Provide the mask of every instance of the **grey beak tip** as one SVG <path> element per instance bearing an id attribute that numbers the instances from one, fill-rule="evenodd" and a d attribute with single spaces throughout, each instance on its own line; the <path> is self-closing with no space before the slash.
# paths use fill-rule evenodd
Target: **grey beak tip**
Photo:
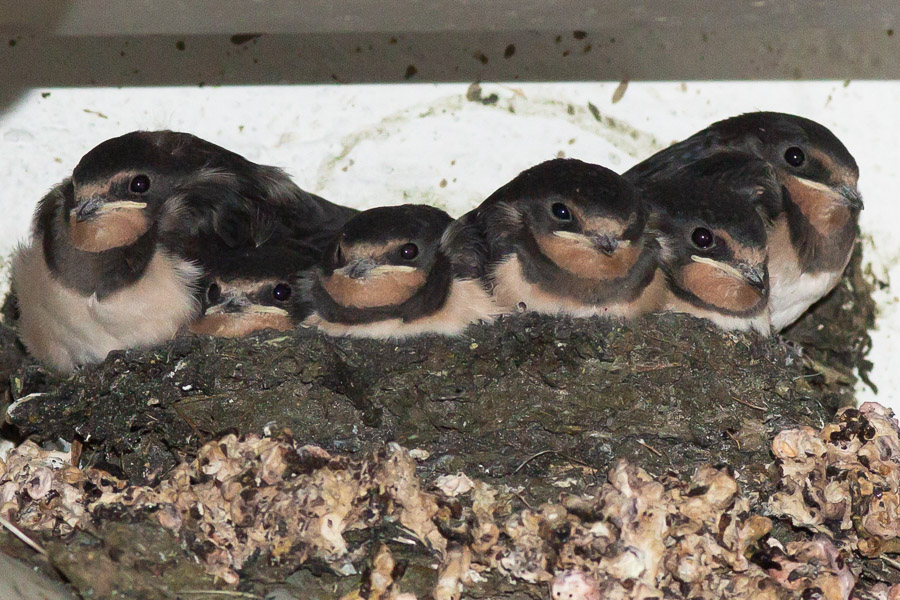
<path id="1" fill-rule="evenodd" d="M 92 197 L 78 205 L 75 210 L 76 221 L 83 221 L 91 217 L 101 205 L 101 202 L 98 198 Z"/>
<path id="2" fill-rule="evenodd" d="M 240 295 L 231 295 L 230 293 L 226 295 L 224 294 L 217 302 L 212 305 L 216 306 L 220 306 L 223 312 L 230 313 L 240 312 L 250 305 L 251 303 L 249 299 Z"/>
<path id="3" fill-rule="evenodd" d="M 374 260 L 359 260 L 352 263 L 348 272 L 349 277 L 353 279 L 358 279 L 365 278 L 372 269 L 378 265 Z"/>
<path id="4" fill-rule="evenodd" d="M 845 186 L 843 189 L 843 196 L 850 207 L 860 210 L 864 209 L 864 203 L 862 195 L 856 188 Z"/>
<path id="5" fill-rule="evenodd" d="M 766 279 L 765 274 L 753 272 L 751 276 L 747 278 L 753 285 L 759 289 L 765 289 L 766 285 Z"/>
<path id="6" fill-rule="evenodd" d="M 353 279 L 360 279 L 364 277 L 368 271 L 367 267 L 356 262 L 350 269 L 348 273 L 349 277 Z"/>
<path id="7" fill-rule="evenodd" d="M 618 246 L 618 241 L 614 239 L 610 238 L 606 236 L 601 236 L 594 239 L 596 247 L 605 254 L 610 255 L 614 253 Z"/>

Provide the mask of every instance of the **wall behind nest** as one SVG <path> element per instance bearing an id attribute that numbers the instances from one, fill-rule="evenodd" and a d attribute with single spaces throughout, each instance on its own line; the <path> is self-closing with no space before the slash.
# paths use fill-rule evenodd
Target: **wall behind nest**
<path id="1" fill-rule="evenodd" d="M 431 203 L 457 217 L 526 167 L 555 156 L 576 157 L 622 171 L 657 150 L 696 131 L 715 120 L 752 110 L 776 110 L 807 116 L 833 129 L 859 161 L 866 208 L 861 219 L 866 259 L 881 285 L 877 294 L 880 314 L 874 339 L 872 380 L 881 388 L 878 395 L 861 385 L 859 400 L 876 399 L 900 411 L 900 370 L 892 368 L 891 357 L 900 346 L 900 302 L 888 283 L 900 264 L 900 237 L 892 231 L 898 221 L 892 192 L 900 186 L 894 167 L 900 156 L 895 140 L 900 118 L 889 108 L 900 105 L 899 37 L 878 22 L 840 31 L 791 25 L 788 19 L 765 27 L 757 23 L 725 31 L 676 23 L 649 28 L 621 21 L 615 30 L 573 29 L 554 31 L 422 31 L 400 34 L 350 31 L 236 35 L 161 33 L 150 36 L 75 34 L 65 37 L 8 28 L 0 11 L 0 62 L 6 71 L 0 101 L 0 255 L 7 257 L 18 241 L 26 239 L 31 213 L 44 192 L 67 175 L 85 152 L 103 140 L 138 128 L 186 130 L 261 162 L 284 167 L 302 187 L 340 203 L 361 208 L 410 202 Z M 0 287 L 6 288 L 6 264 L 1 264 Z"/>

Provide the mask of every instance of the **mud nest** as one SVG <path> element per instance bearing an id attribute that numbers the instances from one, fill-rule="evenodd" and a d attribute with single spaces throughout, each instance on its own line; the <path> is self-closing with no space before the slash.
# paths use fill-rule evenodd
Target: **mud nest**
<path id="1" fill-rule="evenodd" d="M 105 362 L 60 379 L 24 358 L 9 329 L 0 329 L 0 374 L 7 374 L 8 434 L 30 440 L 31 460 L 47 462 L 40 452 L 64 451 L 41 477 L 21 465 L 18 482 L 3 498 L 6 513 L 15 519 L 51 549 L 49 561 L 85 597 L 171 598 L 180 588 L 221 587 L 261 595 L 282 587 L 301 598 L 356 596 L 391 598 L 408 589 L 420 597 L 546 597 L 551 579 L 560 594 L 573 588 L 591 594 L 609 572 L 590 569 L 630 546 L 621 531 L 607 540 L 616 549 L 572 550 L 595 559 L 561 563 L 560 547 L 547 551 L 548 511 L 567 522 L 589 498 L 629 480 L 661 486 L 657 500 L 667 506 L 722 472 L 735 483 L 727 504 L 716 508 L 738 528 L 758 528 L 731 545 L 717 568 L 743 573 L 767 539 L 781 540 L 781 554 L 765 560 L 828 565 L 839 581 L 858 581 L 862 567 L 839 566 L 848 550 L 840 543 L 800 533 L 818 529 L 796 522 L 767 503 L 782 479 L 773 465 L 772 440 L 782 430 L 819 429 L 842 407 L 851 405 L 857 375 L 865 379 L 874 308 L 857 249 L 843 283 L 782 337 L 767 339 L 750 334 L 723 333 L 705 322 L 680 315 L 658 315 L 630 324 L 514 315 L 455 339 L 428 337 L 399 343 L 329 338 L 307 330 L 235 340 L 185 337 L 153 350 L 112 353 Z M 518 526 L 494 521 L 498 534 L 478 543 L 486 525 L 477 516 L 473 488 L 503 496 L 503 516 L 518 515 Z M 335 504 L 331 495 L 349 494 L 339 520 L 330 522 L 297 499 L 301 489 L 322 490 L 318 506 Z M 521 565 L 485 558 L 493 546 L 517 539 L 510 528 L 532 532 L 541 551 L 506 546 Z M 104 585 L 85 564 L 86 546 L 115 573 L 130 573 L 128 583 Z M 659 597 L 691 597 L 714 588 L 675 578 Z M 761 561 L 747 585 L 771 586 L 775 598 L 786 588 Z M 259 493 L 294 499 L 296 511 L 288 514 L 261 508 Z M 625 572 L 620 597 L 643 597 L 636 590 L 654 580 Z M 36 513 L 34 506 L 61 504 L 67 495 L 74 514 Z M 866 566 L 868 581 L 892 581 L 885 566 Z M 177 506 L 203 505 L 202 493 L 217 497 L 203 515 Z M 234 515 L 218 506 L 230 485 L 228 501 L 246 504 Z M 232 463 L 225 477 L 209 472 L 213 459 Z M 62 470 L 65 462 L 71 488 L 54 488 Z M 266 479 L 264 463 L 277 455 L 276 474 Z M 346 474 L 329 483 L 314 479 L 326 472 Z M 583 513 L 576 525 L 591 528 L 596 520 Z M 413 527 L 409 510 L 420 512 Z M 456 497 L 468 493 L 469 505 Z"/>

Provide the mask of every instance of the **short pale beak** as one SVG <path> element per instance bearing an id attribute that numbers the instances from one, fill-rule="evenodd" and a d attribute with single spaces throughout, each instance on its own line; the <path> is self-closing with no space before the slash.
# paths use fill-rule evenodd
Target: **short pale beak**
<path id="1" fill-rule="evenodd" d="M 605 254 L 610 255 L 614 253 L 618 248 L 620 243 L 618 238 L 605 235 L 600 235 L 596 236 L 592 236 L 593 246 Z"/>
<path id="2" fill-rule="evenodd" d="M 841 186 L 841 195 L 846 201 L 847 205 L 856 210 L 862 210 L 864 207 L 862 196 L 856 187 L 843 185 L 845 186 Z"/>
<path id="3" fill-rule="evenodd" d="M 707 257 L 692 255 L 691 259 L 696 262 L 706 264 L 714 267 L 735 278 L 746 282 L 762 292 L 766 291 L 768 280 L 767 270 L 765 265 L 751 265 L 744 263 L 739 263 L 736 267 Z"/>
<path id="4" fill-rule="evenodd" d="M 336 272 L 352 279 L 362 279 L 368 277 L 369 274 L 377 265 L 376 261 L 369 259 L 354 260 L 344 267 L 336 270 Z"/>
<path id="5" fill-rule="evenodd" d="M 380 265 L 372 259 L 362 259 L 354 261 L 342 268 L 335 270 L 336 273 L 343 275 L 352 279 L 362 279 L 372 277 L 376 277 L 390 273 L 409 272 L 416 271 L 415 267 L 404 265 Z"/>
<path id="6" fill-rule="evenodd" d="M 821 192 L 835 199 L 838 203 L 843 204 L 853 209 L 860 210 L 864 208 L 862 197 L 856 186 L 852 185 L 842 184 L 837 186 L 799 177 L 797 178 L 803 185 Z"/>
<path id="7" fill-rule="evenodd" d="M 278 307 L 251 303 L 243 298 L 232 298 L 214 305 L 208 308 L 206 314 L 234 314 L 238 313 L 251 314 L 268 314 L 288 316 L 289 313 L 284 309 Z"/>
<path id="8" fill-rule="evenodd" d="M 268 305 L 250 304 L 247 311 L 250 312 L 260 314 L 268 314 L 285 316 L 289 315 L 288 311 L 282 308 Z"/>
<path id="9" fill-rule="evenodd" d="M 741 263 L 743 264 L 738 265 L 738 271 L 743 275 L 744 279 L 761 292 L 765 292 L 768 284 L 768 276 L 766 267 L 763 265 L 757 265 L 755 266 Z"/>
<path id="10" fill-rule="evenodd" d="M 561 238 L 566 239 L 592 247 L 608 255 L 612 255 L 622 242 L 616 237 L 605 235 L 596 235 L 590 236 L 573 232 L 565 231 L 555 231 L 554 235 Z"/>
<path id="11" fill-rule="evenodd" d="M 93 196 L 83 201 L 70 211 L 70 218 L 74 218 L 78 222 L 82 222 L 100 215 L 119 210 L 145 210 L 148 204 L 144 202 L 124 201 L 104 202 L 102 197 L 98 196 Z"/>
<path id="12" fill-rule="evenodd" d="M 217 303 L 211 305 L 206 309 L 206 313 L 209 314 L 236 313 L 245 311 L 251 304 L 245 298 L 237 297 L 228 297 L 219 300 Z"/>
<path id="13" fill-rule="evenodd" d="M 554 231 L 554 235 L 558 237 L 589 245 L 593 243 L 589 237 L 585 235 L 573 232 L 562 230 Z"/>

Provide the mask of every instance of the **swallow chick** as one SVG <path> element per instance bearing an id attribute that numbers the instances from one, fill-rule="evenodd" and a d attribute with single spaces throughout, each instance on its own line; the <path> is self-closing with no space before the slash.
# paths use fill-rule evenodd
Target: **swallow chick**
<path id="1" fill-rule="evenodd" d="M 283 331 L 292 330 L 295 324 L 291 314 L 291 299 L 295 285 L 291 282 L 274 279 L 236 279 L 216 278 L 207 285 L 204 294 L 204 308 L 203 315 L 189 325 L 189 330 L 196 334 L 224 337 L 244 337 L 252 333 L 268 329 Z"/>
<path id="2" fill-rule="evenodd" d="M 722 152 L 740 152 L 767 163 L 771 169 L 753 181 L 744 179 L 741 184 L 779 190 L 776 198 L 758 205 L 768 219 L 768 245 L 770 281 L 770 308 L 773 325 L 777 331 L 786 328 L 837 285 L 850 258 L 857 235 L 859 214 L 863 207 L 862 198 L 857 186 L 859 174 L 857 163 L 844 145 L 829 129 L 811 120 L 789 114 L 770 112 L 755 112 L 720 121 L 642 162 L 623 175 L 641 189 L 647 189 L 679 176 L 679 171 L 686 166 Z"/>
<path id="3" fill-rule="evenodd" d="M 111 200 L 109 208 L 103 207 L 90 190 L 80 199 L 78 183 L 68 180 L 50 192 L 39 204 L 32 227 L 32 241 L 17 248 L 12 259 L 12 288 L 19 304 L 18 334 L 28 351 L 41 362 L 59 371 L 71 371 L 76 365 L 101 362 L 111 350 L 153 345 L 168 339 L 197 314 L 199 307 L 195 299 L 195 287 L 202 270 L 195 264 L 164 248 L 156 246 L 156 223 L 151 215 L 158 208 L 131 198 L 126 191 L 124 200 Z"/>
<path id="4" fill-rule="evenodd" d="M 725 330 L 754 330 L 769 336 L 772 328 L 769 312 L 769 277 L 767 267 L 766 232 L 765 221 L 752 203 L 747 201 L 747 196 L 718 179 L 695 175 L 668 181 L 665 186 L 658 186 L 644 196 L 653 211 L 650 226 L 661 247 L 660 268 L 664 274 L 669 292 L 665 307 L 669 311 L 686 313 L 711 321 Z"/>
<path id="5" fill-rule="evenodd" d="M 14 255 L 12 269 L 13 290 L 20 305 L 19 335 L 30 352 L 39 360 L 60 371 L 69 371 L 77 365 L 102 361 L 110 350 L 150 346 L 168 339 L 199 314 L 198 294 L 202 273 L 221 271 L 218 264 L 225 253 L 293 243 L 312 249 L 310 265 L 319 259 L 323 245 L 353 212 L 300 190 L 282 170 L 250 162 L 238 155 L 189 134 L 163 131 L 130 133 L 101 143 L 82 158 L 71 175 L 42 199 L 35 212 L 30 243 L 20 246 Z"/>
<path id="6" fill-rule="evenodd" d="M 242 252 L 220 258 L 218 273 L 206 273 L 199 298 L 202 315 L 188 325 L 188 329 L 191 333 L 221 337 L 244 337 L 252 333 L 268 329 L 283 331 L 291 330 L 306 317 L 308 311 L 301 314 L 297 312 L 303 305 L 295 296 L 301 271 L 311 267 L 302 249 L 280 246 L 260 249 L 252 252 Z"/>
<path id="7" fill-rule="evenodd" d="M 527 310 L 549 314 L 566 314 L 578 317 L 597 315 L 630 318 L 661 309 L 665 298 L 664 279 L 657 274 L 658 243 L 645 232 L 648 213 L 631 185 L 615 173 L 603 167 L 572 159 L 554 159 L 528 169 L 495 192 L 478 207 L 460 219 L 461 223 L 480 232 L 484 240 L 484 278 L 501 309 L 509 310 L 524 306 Z"/>
<path id="8" fill-rule="evenodd" d="M 316 327 L 327 334 L 382 338 L 399 338 L 428 333 L 459 335 L 470 324 L 479 320 L 490 321 L 498 312 L 490 296 L 466 264 L 455 262 L 453 257 L 465 251 L 467 231 L 453 226 L 453 219 L 445 212 L 429 206 L 408 204 L 367 210 L 349 220 L 327 249 L 320 265 L 306 274 L 297 300 L 308 314 L 302 324 Z"/>

